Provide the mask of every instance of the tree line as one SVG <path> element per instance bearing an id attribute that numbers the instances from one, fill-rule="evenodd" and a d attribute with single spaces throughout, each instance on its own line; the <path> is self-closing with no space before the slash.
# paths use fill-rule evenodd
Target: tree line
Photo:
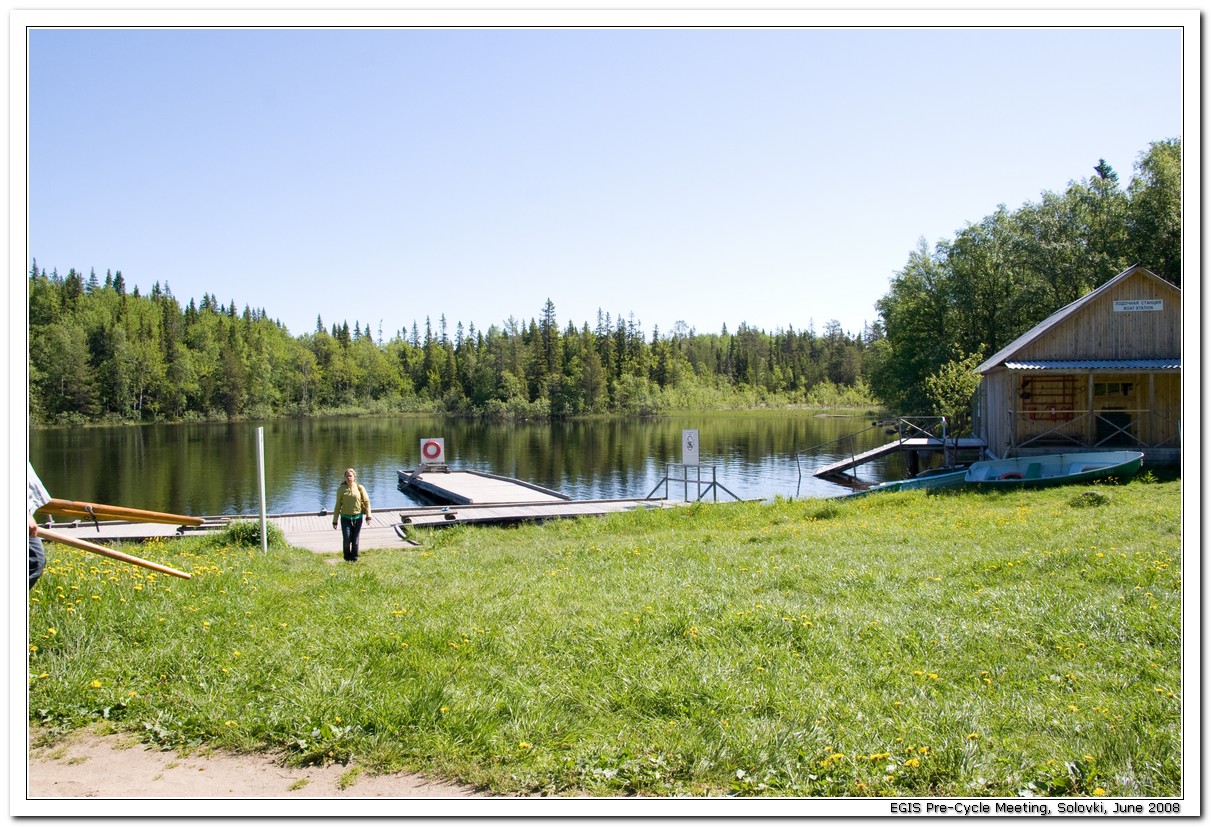
<path id="1" fill-rule="evenodd" d="M 700 333 L 680 322 L 667 332 L 642 330 L 634 317 L 599 312 L 594 326 L 560 325 L 551 299 L 525 324 L 513 318 L 485 330 L 457 323 L 452 332 L 445 317 L 397 332 L 386 342 L 365 323 L 325 325 L 319 316 L 313 331 L 296 336 L 261 310 L 220 303 L 212 293 L 184 305 L 159 281 L 144 295 L 127 287 L 122 272 L 49 274 L 34 261 L 29 272 L 30 370 L 30 420 L 34 425 L 313 415 L 330 412 L 424 411 L 508 418 L 620 413 L 649 414 L 659 410 L 794 404 L 860 404 L 870 399 L 860 374 L 866 341 L 831 321 L 822 333 L 789 329 L 768 333 L 741 323 L 734 332 Z"/>
<path id="2" fill-rule="evenodd" d="M 1058 309 L 1078 299 L 1131 266 L 1138 264 L 1181 287 L 1181 139 L 1153 142 L 1135 163 L 1135 173 L 1125 189 L 1111 166 L 1100 160 L 1090 177 L 1072 182 L 1063 193 L 1045 192 L 1040 200 L 1010 212 L 1004 207 L 931 247 L 923 240 L 892 280 L 889 291 L 876 303 L 879 327 L 864 354 L 864 371 L 874 395 L 896 413 L 944 414 L 961 419 L 969 412 L 978 381 L 975 366 Z"/>
<path id="3" fill-rule="evenodd" d="M 441 319 L 395 332 L 387 341 L 364 323 L 326 325 L 318 315 L 314 331 L 295 336 L 263 310 L 220 303 L 212 293 L 182 305 L 164 282 L 145 295 L 126 286 L 122 273 L 47 272 L 34 261 L 29 272 L 30 422 L 40 424 L 298 416 L 347 411 L 422 411 L 506 418 L 787 405 L 850 406 L 877 403 L 896 414 L 944 414 L 961 421 L 969 411 L 978 362 L 1053 312 L 1136 263 L 1181 286 L 1181 140 L 1155 142 L 1141 155 L 1127 187 L 1103 160 L 1094 167 L 1094 174 L 1011 212 L 1004 207 L 931 247 L 923 240 L 891 280 L 888 292 L 875 303 L 878 320 L 859 333 L 846 332 L 833 320 L 820 332 L 790 328 L 768 332 L 740 323 L 733 332 L 701 333 L 679 321 L 670 331 L 644 331 L 634 316 L 599 312 L 594 323 L 560 325 L 551 299 L 527 323 L 513 318 L 483 330 Z"/>

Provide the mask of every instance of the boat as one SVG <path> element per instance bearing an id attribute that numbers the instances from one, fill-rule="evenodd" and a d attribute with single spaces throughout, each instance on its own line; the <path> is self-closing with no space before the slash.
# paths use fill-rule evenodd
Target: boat
<path id="1" fill-rule="evenodd" d="M 1105 451 L 1101 452 L 1076 452 L 979 461 L 971 463 L 962 483 L 980 488 L 1006 488 L 1051 486 L 1093 481 L 1110 477 L 1129 478 L 1139 471 L 1143 461 L 1143 453 L 1131 451 Z"/>
<path id="2" fill-rule="evenodd" d="M 967 466 L 931 469 L 923 472 L 914 477 L 901 480 L 893 480 L 873 485 L 866 489 L 849 493 L 841 496 L 851 497 L 862 496 L 875 493 L 887 493 L 907 490 L 928 489 L 939 489 L 951 487 L 963 484 L 967 473 Z"/>

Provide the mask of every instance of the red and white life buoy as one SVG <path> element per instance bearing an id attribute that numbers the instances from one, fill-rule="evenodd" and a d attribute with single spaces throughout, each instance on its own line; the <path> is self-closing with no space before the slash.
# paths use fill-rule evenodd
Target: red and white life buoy
<path id="1" fill-rule="evenodd" d="M 444 463 L 444 439 L 437 438 L 421 440 L 421 448 L 422 460 L 427 463 L 433 463 L 437 464 Z"/>

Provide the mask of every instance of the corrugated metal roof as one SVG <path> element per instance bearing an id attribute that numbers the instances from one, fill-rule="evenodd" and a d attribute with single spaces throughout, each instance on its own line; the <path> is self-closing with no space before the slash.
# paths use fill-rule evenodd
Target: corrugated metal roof
<path id="1" fill-rule="evenodd" d="M 1179 371 L 1181 367 L 1181 359 L 1131 359 L 1127 360 L 1054 360 L 1008 361 L 1003 364 L 1010 371 L 1021 371 L 1038 370 L 1042 371 L 1083 370 L 1134 370 L 1157 371 Z"/>

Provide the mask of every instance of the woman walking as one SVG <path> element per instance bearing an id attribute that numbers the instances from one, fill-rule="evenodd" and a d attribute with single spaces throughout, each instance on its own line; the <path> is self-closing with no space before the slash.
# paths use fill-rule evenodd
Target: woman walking
<path id="1" fill-rule="evenodd" d="M 365 488 L 357 482 L 355 469 L 350 468 L 345 471 L 343 484 L 338 488 L 332 528 L 336 529 L 339 522 L 342 533 L 342 547 L 344 560 L 348 562 L 357 562 L 359 552 L 359 538 L 363 517 L 367 523 L 371 521 L 371 505 Z"/>

